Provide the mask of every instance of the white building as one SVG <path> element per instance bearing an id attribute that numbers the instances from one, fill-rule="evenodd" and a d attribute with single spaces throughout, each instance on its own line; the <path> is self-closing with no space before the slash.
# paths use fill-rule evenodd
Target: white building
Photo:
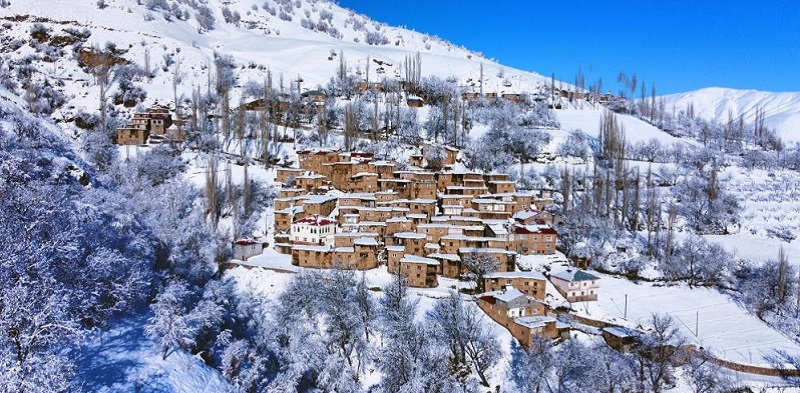
<path id="1" fill-rule="evenodd" d="M 316 215 L 310 215 L 295 221 L 291 224 L 290 239 L 291 243 L 296 244 L 321 245 L 329 246 L 333 244 L 333 235 L 336 233 L 337 221 L 322 216 Z"/>
<path id="2" fill-rule="evenodd" d="M 239 239 L 233 242 L 233 258 L 238 260 L 245 261 L 252 256 L 259 255 L 263 252 L 263 248 L 267 245 L 266 243 L 256 239 L 242 238 L 244 239 Z"/>
<path id="3" fill-rule="evenodd" d="M 569 268 L 562 271 L 556 272 L 551 275 L 550 280 L 561 294 L 570 302 L 577 302 L 597 300 L 599 289 L 599 278 L 582 270 L 573 268 Z"/>

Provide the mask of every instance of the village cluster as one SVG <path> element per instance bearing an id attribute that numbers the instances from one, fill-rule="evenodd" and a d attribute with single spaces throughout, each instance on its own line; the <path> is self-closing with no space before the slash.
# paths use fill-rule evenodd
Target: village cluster
<path id="1" fill-rule="evenodd" d="M 426 145 L 410 157 L 408 167 L 401 171 L 394 162 L 376 160 L 372 153 L 346 152 L 330 149 L 303 150 L 298 152 L 299 168 L 277 168 L 275 181 L 285 185 L 275 203 L 275 251 L 291 255 L 292 264 L 304 268 L 374 269 L 384 262 L 390 273 L 403 275 L 410 287 L 438 287 L 440 276 L 458 279 L 466 272 L 465 259 L 489 255 L 499 262 L 498 269 L 483 276 L 484 293 L 477 295 L 477 303 L 490 317 L 505 327 L 524 344 L 528 344 L 534 335 L 541 334 L 554 338 L 567 334 L 566 327 L 557 323 L 544 302 L 547 277 L 537 271 L 517 271 L 517 258 L 522 255 L 555 254 L 557 233 L 553 226 L 556 216 L 543 208 L 553 202 L 551 191 L 519 191 L 506 174 L 452 170 L 459 150 L 444 146 L 444 170 L 429 170 L 426 158 L 431 145 Z M 568 301 L 575 302 L 598 299 L 598 277 L 577 269 L 569 269 L 551 274 L 549 279 Z M 263 251 L 264 243 L 255 239 L 239 239 L 234 244 L 234 259 L 244 260 Z"/>
<path id="2" fill-rule="evenodd" d="M 401 169 L 396 162 L 376 159 L 373 153 L 324 149 L 298 150 L 298 167 L 277 167 L 275 182 L 284 185 L 274 203 L 274 250 L 291 256 L 291 264 L 305 268 L 370 270 L 384 263 L 390 273 L 402 275 L 410 287 L 434 288 L 439 286 L 439 276 L 460 280 L 469 270 L 467 259 L 489 258 L 498 261 L 496 270 L 484 275 L 480 284 L 484 292 L 476 296 L 478 306 L 491 318 L 508 329 L 522 343 L 527 346 L 536 334 L 554 338 L 568 335 L 567 326 L 558 323 L 545 302 L 547 278 L 568 302 L 597 300 L 599 285 L 598 278 L 582 270 L 572 268 L 546 275 L 536 271 L 519 271 L 517 264 L 519 256 L 555 254 L 557 233 L 553 226 L 557 216 L 544 209 L 554 201 L 550 190 L 520 191 L 507 174 L 474 172 L 454 169 L 459 151 L 452 147 L 425 144 L 409 157 L 407 166 Z M 167 108 L 155 106 L 134 115 L 130 125 L 118 129 L 116 143 L 123 145 L 185 140 L 186 134 Z M 234 259 L 243 260 L 262 253 L 267 244 L 262 239 L 238 239 L 233 243 Z M 325 93 L 313 91 L 303 95 L 309 104 L 324 105 Z M 429 165 L 430 149 L 441 149 L 441 170 Z"/>

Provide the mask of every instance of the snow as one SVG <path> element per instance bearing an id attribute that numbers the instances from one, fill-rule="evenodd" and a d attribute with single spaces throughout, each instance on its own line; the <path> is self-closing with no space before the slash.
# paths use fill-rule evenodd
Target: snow
<path id="1" fill-rule="evenodd" d="M 673 316 L 681 332 L 690 342 L 707 349 L 717 357 L 739 363 L 766 366 L 770 365 L 763 358 L 777 350 L 785 350 L 793 354 L 800 355 L 800 347 L 789 338 L 774 330 L 741 307 L 727 296 L 713 289 L 703 288 L 689 288 L 684 285 L 660 286 L 650 283 L 637 284 L 624 279 L 593 272 L 591 273 L 601 277 L 598 301 L 573 304 L 573 308 L 578 310 L 578 314 L 594 319 L 604 320 L 630 327 L 647 326 L 648 321 L 653 313 L 665 313 Z M 627 298 L 627 320 L 623 318 L 625 314 L 626 296 Z"/>
<path id="2" fill-rule="evenodd" d="M 84 388 L 88 391 L 157 391 L 181 393 L 210 392 L 228 392 L 232 388 L 217 371 L 205 365 L 201 359 L 180 350 L 173 350 L 165 360 L 161 360 L 161 349 L 151 340 L 144 335 L 144 327 L 147 323 L 146 317 L 128 319 L 99 334 L 91 336 L 72 354 L 76 358 L 78 377 L 87 382 Z"/>
<path id="3" fill-rule="evenodd" d="M 764 121 L 766 126 L 777 130 L 780 137 L 786 142 L 800 142 L 800 92 L 770 92 L 751 90 L 741 90 L 713 87 L 682 93 L 663 96 L 667 108 L 674 108 L 678 111 L 685 111 L 688 105 L 692 103 L 697 116 L 708 119 L 714 119 L 721 122 L 727 122 L 729 110 L 735 118 L 742 114 L 746 123 L 751 123 L 755 120 L 756 109 L 764 110 Z"/>
<path id="4" fill-rule="evenodd" d="M 600 126 L 604 111 L 595 109 L 564 109 L 555 111 L 556 117 L 560 123 L 560 129 L 564 134 L 554 134 L 554 138 L 560 136 L 565 138 L 568 131 L 576 129 L 581 130 L 588 135 L 597 138 L 600 134 Z M 628 142 L 646 142 L 652 139 L 656 139 L 665 145 L 671 145 L 675 143 L 690 143 L 685 140 L 672 136 L 645 122 L 629 115 L 619 114 L 615 114 L 620 123 L 624 127 L 625 133 L 625 137 Z"/>

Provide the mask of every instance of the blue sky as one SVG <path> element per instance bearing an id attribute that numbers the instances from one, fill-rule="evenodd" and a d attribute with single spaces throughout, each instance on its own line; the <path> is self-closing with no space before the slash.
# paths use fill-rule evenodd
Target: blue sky
<path id="1" fill-rule="evenodd" d="M 650 86 L 654 81 L 659 94 L 682 92 L 711 86 L 772 91 L 800 91 L 800 1 L 681 0 L 647 1 L 506 1 L 445 0 L 428 2 L 387 0 L 340 0 L 339 4 L 378 21 L 436 35 L 454 43 L 482 53 L 508 66 L 536 72 L 548 76 L 554 72 L 558 80 L 573 81 L 580 67 L 588 80 L 603 77 L 604 90 L 617 90 L 616 76 L 621 71 L 636 75 Z"/>

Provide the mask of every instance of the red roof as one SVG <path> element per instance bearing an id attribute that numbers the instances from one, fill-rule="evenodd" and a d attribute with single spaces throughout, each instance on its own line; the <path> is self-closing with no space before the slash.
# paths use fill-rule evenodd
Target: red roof
<path id="1" fill-rule="evenodd" d="M 242 245 L 242 246 L 258 244 L 259 242 L 256 241 L 252 239 L 240 239 L 233 242 L 237 245 Z"/>
<path id="2" fill-rule="evenodd" d="M 316 226 L 321 226 L 325 225 L 336 224 L 336 221 L 331 219 L 314 214 L 295 221 L 294 224 L 306 224 Z"/>

